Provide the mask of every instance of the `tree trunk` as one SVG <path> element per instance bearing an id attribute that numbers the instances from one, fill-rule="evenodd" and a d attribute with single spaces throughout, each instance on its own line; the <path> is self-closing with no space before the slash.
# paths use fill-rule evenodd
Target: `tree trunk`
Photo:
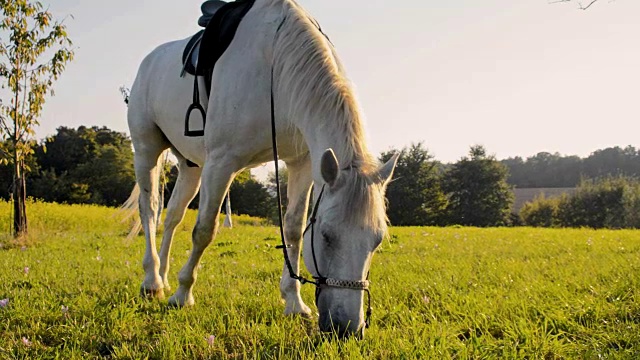
<path id="1" fill-rule="evenodd" d="M 27 234 L 27 228 L 26 199 L 26 180 L 24 176 L 24 169 L 21 161 L 15 161 L 14 169 L 15 173 L 13 190 L 14 212 L 14 237 L 20 237 Z"/>

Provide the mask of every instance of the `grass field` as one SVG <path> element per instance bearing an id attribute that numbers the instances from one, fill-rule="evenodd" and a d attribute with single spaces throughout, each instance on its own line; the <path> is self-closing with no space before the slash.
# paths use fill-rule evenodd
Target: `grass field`
<path id="1" fill-rule="evenodd" d="M 28 206 L 31 234 L 25 246 L 14 243 L 8 234 L 9 204 L 0 202 L 0 299 L 9 299 L 0 303 L 0 359 L 75 359 L 98 358 L 131 359 L 306 358 L 441 359 L 454 358 L 505 359 L 517 358 L 540 359 L 640 359 L 640 231 L 609 231 L 515 228 L 392 228 L 390 240 L 384 242 L 372 265 L 373 323 L 364 340 L 326 341 L 318 333 L 316 323 L 284 316 L 277 286 L 282 266 L 281 253 L 273 248 L 278 244 L 277 230 L 254 219 L 237 218 L 234 230 L 223 229 L 204 257 L 194 292 L 196 306 L 188 309 L 169 309 L 163 301 L 147 301 L 138 297 L 142 277 L 141 262 L 144 246 L 142 238 L 126 240 L 127 227 L 114 218 L 115 209 L 35 203 Z M 172 285 L 177 285 L 176 274 L 188 256 L 195 213 L 191 212 L 179 229 L 173 252 Z M 313 288 L 305 285 L 302 297 L 313 306 Z"/>

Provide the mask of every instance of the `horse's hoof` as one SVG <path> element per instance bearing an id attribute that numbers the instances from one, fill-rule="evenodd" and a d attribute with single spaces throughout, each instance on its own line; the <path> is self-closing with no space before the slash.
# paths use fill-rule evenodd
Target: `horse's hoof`
<path id="1" fill-rule="evenodd" d="M 180 308 L 185 307 L 192 306 L 196 303 L 195 302 L 192 297 L 188 297 L 185 299 L 181 299 L 175 295 L 169 298 L 168 302 L 169 306 Z"/>
<path id="2" fill-rule="evenodd" d="M 303 305 L 295 307 L 291 306 L 291 307 L 287 306 L 284 313 L 287 316 L 294 316 L 292 317 L 298 316 L 305 319 L 313 319 L 314 317 L 311 310 L 306 304 L 301 304 Z"/>
<path id="3" fill-rule="evenodd" d="M 306 313 L 301 313 L 295 314 L 305 320 L 309 320 L 310 321 L 315 319 L 316 317 L 310 312 Z"/>
<path id="4" fill-rule="evenodd" d="M 146 288 L 143 286 L 141 286 L 140 291 L 140 296 L 144 298 L 151 299 L 157 299 L 161 300 L 164 299 L 164 290 L 163 288 L 155 289 Z"/>

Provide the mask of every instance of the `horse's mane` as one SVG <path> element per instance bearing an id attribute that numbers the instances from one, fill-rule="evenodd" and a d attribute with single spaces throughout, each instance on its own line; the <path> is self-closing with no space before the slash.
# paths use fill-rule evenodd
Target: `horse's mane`
<path id="1" fill-rule="evenodd" d="M 291 116 L 302 115 L 308 120 L 327 122 L 319 125 L 331 132 L 330 136 L 338 141 L 334 150 L 342 166 L 352 165 L 363 168 L 378 164 L 367 149 L 360 111 L 351 83 L 346 79 L 343 69 L 329 42 L 312 21 L 310 16 L 292 0 L 283 1 L 285 18 L 277 37 L 274 50 L 275 86 L 280 94 L 287 93 L 295 95 L 289 97 L 288 111 Z"/>
<path id="2" fill-rule="evenodd" d="M 345 218 L 357 217 L 362 219 L 365 211 L 364 222 L 386 232 L 386 220 L 383 191 L 377 186 L 369 186 L 378 182 L 376 178 L 379 162 L 368 150 L 365 137 L 362 114 L 350 81 L 346 78 L 344 70 L 330 42 L 320 30 L 312 17 L 293 0 L 283 0 L 283 21 L 277 34 L 274 49 L 274 87 L 279 94 L 292 94 L 279 103 L 285 103 L 286 113 L 292 122 L 303 121 L 314 121 L 318 123 L 304 125 L 319 127 L 336 141 L 333 148 L 341 167 L 349 167 L 355 171 L 342 172 L 351 176 L 351 190 L 345 199 L 347 202 Z"/>

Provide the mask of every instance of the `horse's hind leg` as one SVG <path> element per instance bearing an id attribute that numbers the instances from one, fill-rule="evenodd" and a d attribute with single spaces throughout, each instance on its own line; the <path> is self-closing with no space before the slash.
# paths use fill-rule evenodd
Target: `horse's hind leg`
<path id="1" fill-rule="evenodd" d="M 287 168 L 289 173 L 287 195 L 289 203 L 284 221 L 286 245 L 291 247 L 288 250 L 288 256 L 294 271 L 299 273 L 299 263 L 304 223 L 308 208 L 308 202 L 310 190 L 312 182 L 310 160 L 308 156 L 293 162 L 287 162 Z M 291 278 L 287 267 L 285 263 L 280 284 L 281 295 L 285 302 L 285 314 L 289 315 L 296 314 L 301 314 L 307 316 L 311 315 L 311 310 L 303 301 L 300 295 L 300 282 Z"/>
<path id="2" fill-rule="evenodd" d="M 169 300 L 170 304 L 178 306 L 194 305 L 192 291 L 197 275 L 196 270 L 205 249 L 212 241 L 218 229 L 220 209 L 225 195 L 235 174 L 237 167 L 233 160 L 222 156 L 207 156 L 202 175 L 202 184 L 200 192 L 200 200 L 197 221 L 192 236 L 193 248 L 188 260 L 179 273 L 179 286 L 176 292 Z"/>
<path id="3" fill-rule="evenodd" d="M 198 167 L 189 167 L 186 159 L 176 152 L 174 153 L 178 159 L 178 164 L 179 174 L 168 204 L 166 216 L 164 223 L 164 230 L 160 254 L 160 272 L 165 290 L 170 290 L 170 286 L 168 280 L 168 273 L 170 265 L 169 256 L 176 227 L 182 222 L 188 206 L 197 193 L 200 185 L 200 177 L 202 170 Z"/>
<path id="4" fill-rule="evenodd" d="M 160 298 L 164 298 L 163 283 L 159 273 L 160 263 L 156 248 L 157 213 L 159 205 L 159 174 L 158 159 L 160 155 L 168 146 L 163 134 L 155 125 L 134 127 L 130 125 L 132 141 L 135 149 L 134 160 L 136 180 L 140 188 L 139 206 L 140 218 L 145 235 L 146 247 L 143 262 L 143 268 L 145 272 L 145 277 L 141 286 L 141 294 L 144 296 Z M 137 118 L 135 114 L 130 107 L 129 123 L 144 124 L 141 118 Z"/>

